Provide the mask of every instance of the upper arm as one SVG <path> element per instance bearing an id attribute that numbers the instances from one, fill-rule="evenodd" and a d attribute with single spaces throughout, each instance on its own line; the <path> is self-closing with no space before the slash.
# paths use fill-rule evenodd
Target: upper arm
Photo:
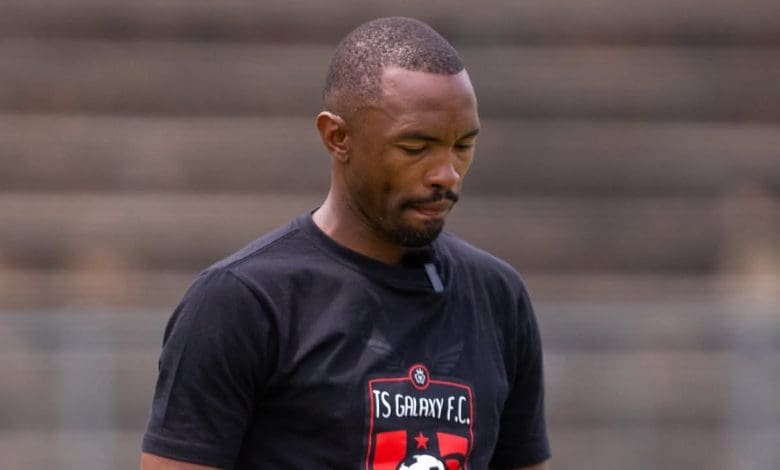
<path id="1" fill-rule="evenodd" d="M 517 303 L 517 317 L 506 337 L 507 344 L 505 349 L 508 358 L 507 373 L 510 389 L 501 414 L 499 433 L 491 464 L 503 468 L 545 469 L 545 465 L 521 467 L 527 463 L 544 461 L 550 457 L 544 409 L 544 380 L 541 338 L 532 305 L 526 291 L 523 289 Z"/>
<path id="2" fill-rule="evenodd" d="M 262 388 L 269 362 L 265 353 L 269 336 L 263 313 L 255 296 L 234 275 L 224 272 L 215 272 L 198 280 L 177 309 L 169 323 L 159 364 L 159 373 L 153 401 L 152 412 L 142 444 L 142 451 L 155 455 L 219 468 L 232 466 L 238 456 L 246 431 L 250 427 L 257 396 Z"/>
<path id="3" fill-rule="evenodd" d="M 141 456 L 140 470 L 221 470 L 217 468 L 205 466 L 174 460 L 148 453 L 144 452 Z"/>

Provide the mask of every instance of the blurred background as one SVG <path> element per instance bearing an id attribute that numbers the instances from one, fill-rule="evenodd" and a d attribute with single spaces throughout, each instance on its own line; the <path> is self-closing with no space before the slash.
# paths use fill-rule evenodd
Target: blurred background
<path id="1" fill-rule="evenodd" d="M 196 272 L 270 229 L 315 206 L 325 197 L 329 162 L 313 127 L 327 64 L 337 41 L 357 24 L 376 16 L 407 15 L 429 22 L 460 50 L 477 89 L 483 126 L 475 163 L 449 228 L 512 263 L 523 274 L 535 299 L 546 352 L 549 425 L 556 469 L 780 469 L 780 4 L 773 0 L 655 0 L 406 1 L 154 0 L 0 0 L 0 466 L 7 470 L 137 468 L 140 440 L 149 411 L 164 323 Z"/>

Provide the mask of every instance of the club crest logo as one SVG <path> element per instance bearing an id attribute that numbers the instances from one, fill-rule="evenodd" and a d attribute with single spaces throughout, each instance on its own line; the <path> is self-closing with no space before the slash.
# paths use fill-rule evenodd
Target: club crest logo
<path id="1" fill-rule="evenodd" d="M 409 374 L 411 382 L 416 389 L 420 390 L 424 390 L 428 387 L 429 383 L 429 373 L 427 369 L 424 365 L 420 364 L 416 364 L 410 368 Z"/>
<path id="2" fill-rule="evenodd" d="M 473 400 L 471 386 L 453 381 L 433 378 L 424 364 L 418 363 L 411 366 L 405 375 L 371 379 L 368 384 L 369 420 L 369 431 L 365 470 L 467 470 L 469 457 L 473 442 Z"/>

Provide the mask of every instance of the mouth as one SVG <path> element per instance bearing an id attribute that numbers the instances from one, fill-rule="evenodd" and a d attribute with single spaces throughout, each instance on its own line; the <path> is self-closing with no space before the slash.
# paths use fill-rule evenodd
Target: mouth
<path id="1" fill-rule="evenodd" d="M 434 202 L 426 202 L 413 204 L 410 208 L 422 215 L 428 218 L 443 218 L 450 210 L 453 204 L 449 201 L 444 199 Z"/>
<path id="2" fill-rule="evenodd" d="M 459 199 L 459 195 L 455 191 L 447 190 L 449 191 L 438 192 L 426 198 L 419 198 L 409 200 L 403 205 L 404 209 L 411 210 L 417 214 L 428 220 L 437 219 L 444 219 L 448 213 Z"/>

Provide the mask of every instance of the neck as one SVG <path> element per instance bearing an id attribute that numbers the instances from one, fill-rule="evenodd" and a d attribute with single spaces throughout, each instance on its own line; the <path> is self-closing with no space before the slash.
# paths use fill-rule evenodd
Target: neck
<path id="1" fill-rule="evenodd" d="M 326 235 L 341 245 L 363 255 L 389 265 L 396 265 L 400 263 L 407 249 L 402 246 L 383 239 L 370 229 L 366 222 L 355 215 L 352 209 L 343 203 L 339 203 L 330 192 L 324 203 L 313 215 L 313 221 Z"/>

